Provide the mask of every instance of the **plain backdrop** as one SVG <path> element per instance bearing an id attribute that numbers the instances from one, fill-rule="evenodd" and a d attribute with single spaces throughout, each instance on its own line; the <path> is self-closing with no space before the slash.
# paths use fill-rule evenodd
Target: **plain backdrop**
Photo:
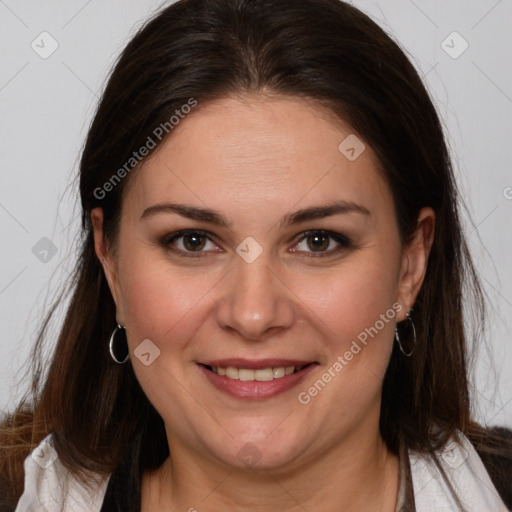
<path id="1" fill-rule="evenodd" d="M 0 258 L 0 410 L 12 409 L 20 393 L 26 388 L 26 361 L 40 323 L 53 295 L 72 269 L 75 261 L 75 237 L 79 227 L 80 210 L 75 179 L 81 146 L 110 66 L 136 29 L 163 2 L 150 0 L 67 0 L 0 0 Z M 512 2 L 508 0 L 353 0 L 353 4 L 369 14 L 404 47 L 427 84 L 447 131 L 460 189 L 468 209 L 464 216 L 468 237 L 489 301 L 489 327 L 485 337 L 490 351 L 480 349 L 472 381 L 475 415 L 481 422 L 512 426 L 512 272 L 510 261 L 512 250 L 512 71 Z M 53 329 L 54 339 L 58 331 L 59 321 Z"/>

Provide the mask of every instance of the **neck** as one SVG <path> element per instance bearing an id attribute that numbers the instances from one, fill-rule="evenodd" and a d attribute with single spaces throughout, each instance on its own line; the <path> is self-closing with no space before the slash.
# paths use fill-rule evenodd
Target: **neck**
<path id="1" fill-rule="evenodd" d="M 364 510 L 394 512 L 397 497 L 399 465 L 398 458 L 389 452 L 378 432 L 372 437 L 362 437 L 356 433 L 329 447 L 328 451 L 316 455 L 315 459 L 302 460 L 290 467 L 274 469 L 235 469 L 201 456 L 196 450 L 171 438 L 169 442 L 172 461 L 169 457 L 158 470 L 144 476 L 142 490 L 142 512 L 187 510 L 201 512 L 207 510 L 229 510 L 235 512 L 254 510 L 297 512 L 307 510 L 318 510 L 319 502 L 323 512 L 354 512 Z"/>

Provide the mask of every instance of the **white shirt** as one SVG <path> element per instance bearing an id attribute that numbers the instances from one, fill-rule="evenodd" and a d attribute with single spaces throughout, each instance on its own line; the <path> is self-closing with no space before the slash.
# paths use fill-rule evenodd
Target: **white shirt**
<path id="1" fill-rule="evenodd" d="M 90 486 L 85 486 L 69 473 L 60 462 L 52 445 L 52 434 L 49 434 L 31 454 L 24 460 L 25 480 L 24 492 L 19 501 L 15 512 L 100 512 L 108 484 L 109 476 L 101 478 L 98 474 L 93 474 Z M 460 445 L 452 439 L 442 450 L 436 453 L 437 458 L 452 486 L 467 512 L 508 512 L 490 478 L 480 458 L 470 442 L 460 431 L 458 434 Z M 441 474 L 431 455 L 420 454 L 409 450 L 409 456 L 414 492 L 416 512 L 459 512 L 458 508 L 447 483 Z"/>

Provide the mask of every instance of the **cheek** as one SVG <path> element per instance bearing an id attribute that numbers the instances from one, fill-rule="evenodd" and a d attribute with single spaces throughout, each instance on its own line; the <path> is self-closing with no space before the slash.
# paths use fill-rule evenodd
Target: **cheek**
<path id="1" fill-rule="evenodd" d="M 368 254 L 366 258 L 358 258 L 344 264 L 335 270 L 330 270 L 322 275 L 317 275 L 313 278 L 303 277 L 295 284 L 301 298 L 326 325 L 331 332 L 333 338 L 344 339 L 355 337 L 366 328 L 374 325 L 376 321 L 392 307 L 396 300 L 398 287 L 395 271 L 395 265 Z M 394 318 L 394 309 L 386 316 Z"/>
<path id="2" fill-rule="evenodd" d="M 120 274 L 126 323 L 126 330 L 133 368 L 139 382 L 148 398 L 156 409 L 163 412 L 169 410 L 169 404 L 174 404 L 173 411 L 183 407 L 195 408 L 197 404 L 183 390 L 181 383 L 186 381 L 194 346 L 192 342 L 197 336 L 197 331 L 203 327 L 207 313 L 206 308 L 211 307 L 208 301 L 208 290 L 214 290 L 215 284 L 219 279 L 208 273 L 180 269 L 173 267 L 163 258 L 154 256 L 150 258 L 142 251 L 134 249 L 120 267 Z M 137 355 L 150 352 L 148 365 Z M 141 350 L 142 345 L 143 340 L 150 340 L 149 350 Z"/>
<path id="3" fill-rule="evenodd" d="M 172 265 L 163 257 L 135 248 L 120 264 L 120 276 L 129 342 L 131 351 L 144 339 L 151 339 L 159 348 L 165 346 L 166 351 L 172 352 L 182 348 L 200 326 L 198 318 L 207 299 L 208 291 L 213 289 L 217 279 L 214 272 L 198 272 L 197 269 L 185 270 Z"/>
<path id="4" fill-rule="evenodd" d="M 398 286 L 395 269 L 397 261 L 391 257 L 386 260 L 376 252 L 369 251 L 352 260 L 348 260 L 335 271 L 326 272 L 324 277 L 317 275 L 315 279 L 302 278 L 303 282 L 297 284 L 306 292 L 300 295 L 309 309 L 315 313 L 311 317 L 318 329 L 325 333 L 324 343 L 328 353 L 325 370 L 332 369 L 324 378 L 334 381 L 328 393 L 341 409 L 348 406 L 352 407 L 356 403 L 369 403 L 378 396 L 393 347 L 394 331 L 397 312 L 402 308 L 396 302 Z"/>
<path id="5" fill-rule="evenodd" d="M 350 426 L 358 425 L 372 411 L 378 410 L 383 381 L 393 346 L 394 332 L 397 311 L 400 307 L 396 302 L 396 284 L 393 273 L 379 265 L 350 268 L 345 268 L 322 283 L 309 284 L 310 302 L 307 306 L 316 313 L 316 332 L 321 328 L 325 334 L 324 347 L 327 351 L 327 358 L 318 373 L 302 385 L 298 399 L 301 404 L 311 404 L 315 411 L 329 408 L 331 414 L 324 427 L 337 433 L 341 425 Z"/>

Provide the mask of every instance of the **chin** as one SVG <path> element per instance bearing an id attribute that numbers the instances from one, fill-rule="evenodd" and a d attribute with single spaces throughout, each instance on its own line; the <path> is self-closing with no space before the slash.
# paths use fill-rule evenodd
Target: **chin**
<path id="1" fill-rule="evenodd" d="M 268 435 L 247 436 L 247 432 L 242 436 L 227 440 L 223 440 L 218 446 L 209 446 L 212 453 L 226 465 L 240 469 L 252 470 L 253 469 L 270 470 L 282 468 L 294 462 L 300 453 L 304 450 L 299 439 L 295 439 L 293 435 L 288 432 L 275 436 L 275 432 Z M 270 428 L 268 431 L 272 432 Z"/>

